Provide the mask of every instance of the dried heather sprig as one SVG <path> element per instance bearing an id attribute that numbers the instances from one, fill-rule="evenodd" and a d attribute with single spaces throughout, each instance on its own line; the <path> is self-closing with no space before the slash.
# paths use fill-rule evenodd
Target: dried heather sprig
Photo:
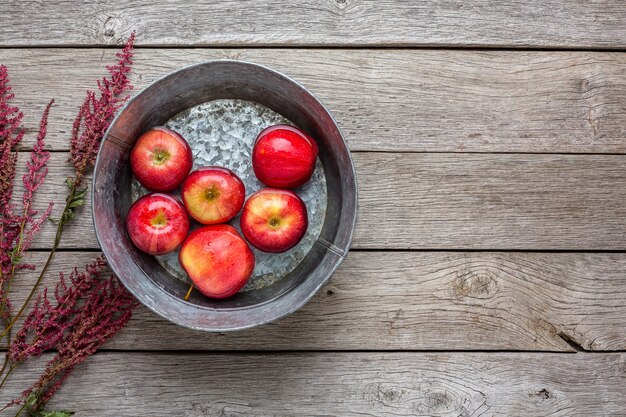
<path id="1" fill-rule="evenodd" d="M 47 163 L 50 157 L 49 153 L 45 148 L 45 139 L 47 132 L 48 115 L 54 100 L 51 100 L 44 110 L 37 139 L 26 165 L 28 171 L 22 178 L 25 190 L 23 194 L 21 214 L 16 214 L 11 203 L 11 198 L 13 191 L 17 153 L 11 149 L 18 145 L 23 137 L 23 130 L 16 131 L 20 126 L 22 115 L 16 107 L 9 106 L 8 101 L 14 97 L 9 93 L 10 89 L 6 67 L 1 66 L 0 71 L 0 128 L 2 132 L 0 138 L 3 142 L 0 146 L 0 171 L 3 177 L 0 181 L 2 192 L 0 214 L 0 318 L 6 322 L 10 319 L 10 311 L 11 305 L 8 294 L 12 280 L 16 270 L 22 268 L 33 268 L 35 266 L 21 263 L 22 254 L 28 250 L 43 221 L 49 217 L 53 204 L 51 202 L 40 217 L 33 207 L 33 202 L 36 191 L 43 183 L 47 174 Z"/>
<path id="2" fill-rule="evenodd" d="M 0 284 L 6 280 L 12 268 L 12 262 L 11 253 L 18 229 L 19 219 L 13 213 L 11 202 L 17 158 L 17 153 L 12 149 L 20 143 L 24 135 L 24 131 L 20 128 L 23 115 L 16 106 L 11 106 L 9 102 L 14 96 L 11 92 L 11 87 L 9 83 L 8 71 L 5 66 L 0 65 Z"/>
<path id="3" fill-rule="evenodd" d="M 10 356 L 16 364 L 30 357 L 39 355 L 46 349 L 56 348 L 58 352 L 54 358 L 48 362 L 44 372 L 38 381 L 22 393 L 21 397 L 10 404 L 24 404 L 28 401 L 33 403 L 32 410 L 40 410 L 59 388 L 75 367 L 86 359 L 124 327 L 131 318 L 133 309 L 137 306 L 137 300 L 112 276 L 108 279 L 99 279 L 106 264 L 104 259 L 100 258 L 85 267 L 85 273 L 74 270 L 70 276 L 71 285 L 66 285 L 63 276 L 55 289 L 56 306 L 52 305 L 46 292 L 42 296 L 9 349 Z M 36 397 L 36 401 L 32 401 L 33 393 Z"/>
<path id="4" fill-rule="evenodd" d="M 23 115 L 18 108 L 9 104 L 14 96 L 11 92 L 7 68 L 0 65 L 0 318 L 5 326 L 1 338 L 6 334 L 10 337 L 10 328 L 14 322 L 11 316 L 11 302 L 9 296 L 11 285 L 16 271 L 21 268 L 35 269 L 33 265 L 21 263 L 22 254 L 28 250 L 43 221 L 49 216 L 52 206 L 51 202 L 39 218 L 37 211 L 33 209 L 33 202 L 36 191 L 43 183 L 47 174 L 47 163 L 49 159 L 49 152 L 45 150 L 45 139 L 47 132 L 48 115 L 54 99 L 47 105 L 42 117 L 36 143 L 27 162 L 27 172 L 22 179 L 25 189 L 22 199 L 21 214 L 15 212 L 12 202 L 17 156 L 15 149 L 24 136 L 24 130 L 20 128 Z M 0 372 L 1 377 L 9 364 L 9 357 L 6 353 Z"/>
<path id="5" fill-rule="evenodd" d="M 11 93 L 11 87 L 9 81 L 7 66 L 0 65 L 0 221 L 5 213 L 10 210 L 10 202 L 12 194 L 17 154 L 12 151 L 15 146 L 20 143 L 24 135 L 24 131 L 20 129 L 23 113 L 16 107 L 9 104 L 15 95 Z"/>
<path id="6" fill-rule="evenodd" d="M 35 193 L 43 183 L 48 172 L 47 163 L 50 157 L 49 151 L 45 150 L 45 139 L 47 132 L 48 115 L 51 107 L 54 103 L 54 99 L 49 102 L 44 111 L 40 124 L 39 132 L 36 143 L 30 154 L 30 159 L 26 162 L 27 172 L 23 177 L 24 191 L 22 202 L 23 210 L 21 228 L 22 234 L 20 242 L 18 242 L 19 248 L 17 256 L 21 258 L 21 253 L 28 250 L 36 233 L 38 232 L 42 223 L 48 218 L 53 207 L 54 203 L 50 202 L 42 214 L 38 217 L 38 211 L 33 209 L 32 206 Z M 18 265 L 18 267 L 32 267 L 29 265 Z"/>
<path id="7" fill-rule="evenodd" d="M 77 175 L 70 182 L 77 187 L 81 185 L 86 171 L 94 165 L 102 137 L 108 128 L 115 114 L 126 99 L 120 95 L 132 88 L 128 75 L 131 68 L 135 35 L 133 31 L 122 51 L 116 54 L 119 60 L 117 64 L 112 66 L 107 66 L 110 78 L 104 78 L 98 82 L 99 98 L 94 91 L 87 91 L 85 99 L 74 122 L 70 143 L 70 160 L 74 167 Z"/>
<path id="8" fill-rule="evenodd" d="M 67 277 L 61 272 L 53 294 L 57 306 L 52 307 L 47 288 L 38 298 L 19 331 L 15 336 L 9 348 L 9 356 L 13 363 L 21 363 L 30 358 L 41 355 L 45 350 L 53 349 L 62 338 L 66 331 L 75 324 L 75 318 L 69 321 L 68 318 L 76 315 L 78 311 L 79 301 L 101 275 L 107 265 L 106 261 L 101 257 L 86 266 L 84 271 L 80 271 L 76 268 L 69 274 L 69 287 Z"/>
<path id="9" fill-rule="evenodd" d="M 46 289 L 39 298 L 15 339 L 10 345 L 5 364 L 11 363 L 0 385 L 4 383 L 9 375 L 20 363 L 49 349 L 56 349 L 58 353 L 49 363 L 38 381 L 11 404 L 24 404 L 18 414 L 26 409 L 30 412 L 39 411 L 58 389 L 74 368 L 85 360 L 126 325 L 138 302 L 112 277 L 107 280 L 98 279 L 105 265 L 104 259 L 99 259 L 86 267 L 85 272 L 72 271 L 69 285 L 63 275 L 55 288 L 53 302 Z M 43 278 L 59 244 L 64 226 L 73 218 L 75 209 L 83 204 L 86 188 L 82 183 L 88 170 L 93 167 L 102 137 L 125 98 L 119 96 L 131 88 L 128 76 L 132 63 L 133 33 L 123 49 L 117 56 L 119 60 L 117 64 L 108 68 L 110 77 L 98 81 L 99 97 L 94 91 L 88 91 L 73 125 L 70 147 L 70 161 L 75 169 L 75 175 L 66 180 L 70 189 L 62 215 L 58 221 L 55 239 L 50 253 L 31 291 L 23 305 L 0 335 L 0 339 L 9 332 L 34 295 Z M 41 167 L 42 158 L 32 158 L 28 175 L 35 184 L 44 171 L 45 163 Z"/>
<path id="10" fill-rule="evenodd" d="M 132 61 L 132 52 L 135 36 L 133 31 L 122 51 L 117 54 L 118 61 L 116 65 L 107 67 L 110 78 L 104 78 L 98 82 L 99 98 L 94 91 L 87 91 L 85 99 L 74 122 L 70 142 L 70 156 L 69 160 L 75 168 L 75 174 L 67 179 L 69 190 L 61 216 L 57 221 L 57 229 L 50 253 L 31 291 L 22 306 L 0 334 L 0 340 L 8 333 L 34 296 L 59 245 L 65 225 L 73 219 L 76 209 L 84 204 L 84 198 L 86 194 L 86 187 L 83 182 L 88 170 L 93 167 L 102 137 L 109 126 L 116 112 L 125 100 L 120 94 L 132 88 L 128 75 Z"/>

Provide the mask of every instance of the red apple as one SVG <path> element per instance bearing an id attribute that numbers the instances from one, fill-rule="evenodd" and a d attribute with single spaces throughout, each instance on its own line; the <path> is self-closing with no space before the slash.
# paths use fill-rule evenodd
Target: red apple
<path id="1" fill-rule="evenodd" d="M 235 294 L 243 287 L 253 273 L 255 262 L 254 255 L 246 242 L 232 226 L 226 225 L 214 225 L 202 227 L 192 232 L 183 244 L 179 254 L 179 261 L 196 287 L 205 295 L 212 298 L 225 298 Z"/>
<path id="2" fill-rule="evenodd" d="M 175 198 L 169 195 L 157 193 L 152 193 L 144 196 L 137 200 L 130 208 L 126 224 L 131 239 L 137 248 L 146 253 L 154 255 L 158 255 L 173 251 L 183 242 L 189 230 L 190 224 L 189 217 L 183 205 Z"/>
<path id="3" fill-rule="evenodd" d="M 192 217 L 199 222 L 205 224 L 217 224 L 226 222 L 234 217 L 242 208 L 245 197 L 245 188 L 243 183 L 236 174 L 227 168 L 217 167 L 205 167 L 192 172 L 184 181 L 182 185 L 182 196 L 185 206 Z"/>
<path id="4" fill-rule="evenodd" d="M 254 193 L 247 201 L 244 207 L 240 222 L 244 237 L 254 246 L 262 251 L 276 253 L 283 252 L 295 246 L 303 237 L 308 227 L 308 219 L 305 205 L 298 195 L 288 190 L 267 188 Z"/>
<path id="5" fill-rule="evenodd" d="M 143 134 L 136 142 L 131 152 L 130 161 L 132 172 L 140 183 L 148 189 L 156 191 L 170 191 L 176 188 L 190 172 L 193 162 L 193 157 L 191 148 L 185 139 L 175 132 L 163 127 L 155 127 Z"/>
<path id="6" fill-rule="evenodd" d="M 299 186 L 307 182 L 313 173 L 318 152 L 318 147 L 315 141 L 299 129 L 288 125 L 275 125 L 264 129 L 257 137 L 253 150 L 252 161 L 255 174 L 259 180 L 267 186 L 279 188 L 291 188 Z"/>

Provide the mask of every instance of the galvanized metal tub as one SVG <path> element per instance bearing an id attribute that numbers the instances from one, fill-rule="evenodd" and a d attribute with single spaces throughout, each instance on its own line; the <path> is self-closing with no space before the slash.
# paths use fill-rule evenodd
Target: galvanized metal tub
<path id="1" fill-rule="evenodd" d="M 154 82 L 129 101 L 115 119 L 104 137 L 94 171 L 93 188 L 93 217 L 97 237 L 110 266 L 121 281 L 144 305 L 165 318 L 182 326 L 198 330 L 221 332 L 249 328 L 280 318 L 302 307 L 331 276 L 348 252 L 356 219 L 357 203 L 356 177 L 349 150 L 335 121 L 318 99 L 297 82 L 264 66 L 240 61 L 220 60 L 203 63 L 178 70 Z M 160 125 L 181 111 L 205 102 L 224 98 L 247 100 L 261 104 L 283 115 L 318 141 L 328 194 L 325 220 L 319 237 L 302 262 L 284 278 L 264 288 L 240 293 L 226 300 L 214 300 L 198 295 L 184 301 L 188 286 L 168 274 L 153 257 L 140 252 L 132 245 L 125 228 L 126 217 L 131 203 L 131 187 L 132 175 L 129 164 L 129 153 L 136 139 L 149 128 Z"/>

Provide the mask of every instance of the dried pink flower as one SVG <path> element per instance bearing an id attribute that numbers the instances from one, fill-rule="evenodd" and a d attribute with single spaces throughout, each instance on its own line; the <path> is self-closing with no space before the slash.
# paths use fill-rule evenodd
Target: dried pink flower
<path id="1" fill-rule="evenodd" d="M 110 78 L 104 78 L 98 81 L 99 98 L 94 91 L 87 91 L 85 99 L 74 122 L 70 142 L 70 160 L 76 170 L 76 177 L 70 181 L 78 186 L 82 183 L 84 175 L 89 168 L 93 167 L 99 148 L 102 137 L 108 128 L 115 114 L 126 99 L 119 96 L 132 88 L 128 75 L 131 69 L 135 34 L 133 31 L 122 51 L 116 54 L 119 60 L 117 64 L 112 66 L 107 66 Z"/>
<path id="2" fill-rule="evenodd" d="M 31 357 L 39 356 L 46 350 L 55 348 L 57 344 L 67 330 L 73 325 L 76 318 L 68 321 L 68 317 L 77 315 L 80 299 L 93 284 L 94 280 L 98 279 L 106 268 L 107 263 L 101 256 L 93 262 L 85 266 L 85 271 L 80 273 L 76 267 L 69 275 L 69 288 L 65 275 L 61 273 L 54 291 L 54 298 L 56 306 L 52 306 L 48 294 L 48 288 L 44 289 L 43 294 L 39 295 L 33 307 L 27 316 L 20 330 L 15 336 L 9 348 L 10 359 L 15 363 L 21 363 Z"/>
<path id="3" fill-rule="evenodd" d="M 50 349 L 56 349 L 58 353 L 48 364 L 40 379 L 19 398 L 8 405 L 22 404 L 29 412 L 41 409 L 77 365 L 85 360 L 126 325 L 137 302 L 113 276 L 105 281 L 100 277 L 107 263 L 100 257 L 81 272 L 75 269 L 70 275 L 68 283 L 62 273 L 52 299 L 47 289 L 40 295 L 18 334 L 10 344 L 0 375 L 6 370 L 0 388 L 11 372 L 21 363 Z M 70 143 L 70 161 L 75 169 L 75 175 L 66 180 L 70 189 L 61 216 L 57 222 L 57 232 L 50 254 L 25 302 L 14 317 L 0 313 L 7 325 L 0 335 L 0 339 L 8 334 L 36 292 L 59 244 L 64 226 L 72 219 L 76 208 L 83 205 L 87 187 L 83 183 L 84 177 L 95 162 L 100 143 L 116 112 L 126 99 L 121 94 L 132 88 L 128 76 L 132 63 L 133 33 L 120 53 L 116 65 L 108 67 L 109 77 L 98 81 L 98 92 L 88 91 L 73 125 Z M 13 247 L 9 243 L 19 239 L 27 248 L 44 218 L 49 215 L 50 205 L 40 219 L 30 205 L 34 194 L 45 178 L 49 154 L 43 148 L 49 104 L 45 112 L 37 142 L 27 166 L 28 171 L 23 179 L 26 190 L 23 198 L 24 216 L 14 216 L 10 208 L 0 213 L 0 221 L 11 226 L 2 230 L 2 250 Z M 0 72 L 0 131 L 13 139 L 0 144 L 0 173 L 8 172 L 6 181 L 0 179 L 0 189 L 12 190 L 16 161 L 11 151 L 23 134 L 17 128 L 22 117 L 18 110 L 5 104 L 10 98 L 6 68 Z M 6 294 L 2 292 L 4 276 L 0 274 L 0 294 L 5 301 L 0 308 L 10 306 Z M 13 226 L 28 217 L 26 234 L 21 233 L 26 229 Z M 15 270 L 15 256 L 7 257 L 11 272 Z M 0 257 L 1 266 L 4 270 L 4 258 Z M 10 202 L 10 195 L 5 202 Z"/>
<path id="4" fill-rule="evenodd" d="M 0 218 L 10 207 L 17 154 L 12 151 L 15 146 L 19 144 L 24 135 L 24 131 L 20 129 L 23 113 L 16 107 L 9 104 L 15 95 L 11 93 L 11 87 L 9 83 L 8 71 L 6 66 L 0 64 Z"/>
<path id="5" fill-rule="evenodd" d="M 49 256 L 24 303 L 12 319 L 9 319 L 7 297 L 3 292 L 3 283 L 7 280 L 5 275 L 0 276 L 0 296 L 3 301 L 0 305 L 0 318 L 5 318 L 6 327 L 0 334 L 0 340 L 11 331 L 11 329 L 37 291 L 49 264 L 60 242 L 64 227 L 74 216 L 76 208 L 84 205 L 87 186 L 83 186 L 84 177 L 94 164 L 102 137 L 125 98 L 118 95 L 132 88 L 128 76 L 132 62 L 132 52 L 135 35 L 134 32 L 129 38 L 122 51 L 117 53 L 118 64 L 107 67 L 110 78 L 104 78 L 98 82 L 99 96 L 93 91 L 88 91 L 85 99 L 74 122 L 70 142 L 70 159 L 75 169 L 75 175 L 66 179 L 70 190 L 60 217 L 57 221 L 57 231 Z M 45 175 L 45 163 L 47 159 L 43 146 L 43 134 L 40 140 L 42 146 L 35 148 L 36 152 L 30 162 L 29 171 L 25 178 L 28 183 L 25 200 L 29 202 L 29 193 L 34 192 Z M 25 244 L 30 245 L 34 233 L 22 236 L 23 228 L 19 228 L 20 232 L 16 234 L 14 229 L 2 226 L 3 247 L 9 248 L 17 235 Z M 0 261 L 11 265 L 5 269 L 15 270 L 14 263 L 16 257 L 3 250 L 4 255 L 0 256 Z M 40 225 L 41 221 L 34 221 L 29 223 L 35 233 Z M 3 112 L 11 115 L 16 109 L 8 108 Z M 4 216 L 3 218 L 10 219 L 12 224 L 16 223 L 14 217 Z M 34 215 L 27 206 L 25 212 Z M 9 170 L 14 164 L 7 163 Z M 49 214 L 50 206 L 44 215 Z M 7 117 L 8 121 L 16 118 Z M 6 158 L 9 163 L 13 160 Z"/>
<path id="6" fill-rule="evenodd" d="M 9 104 L 14 96 L 11 92 L 8 73 L 6 66 L 0 65 L 0 284 L 6 281 L 12 268 L 12 258 L 11 253 L 18 229 L 19 219 L 14 215 L 11 202 L 17 157 L 17 152 L 12 151 L 21 141 L 25 132 L 20 128 L 23 115 L 18 108 Z"/>
<path id="7" fill-rule="evenodd" d="M 131 317 L 133 309 L 138 305 L 137 300 L 112 276 L 108 279 L 100 279 L 106 265 L 104 258 L 99 258 L 86 266 L 84 272 L 80 272 L 76 269 L 71 273 L 69 286 L 62 273 L 54 292 L 54 307 L 46 291 L 38 300 L 9 349 L 9 355 L 14 363 L 20 363 L 31 357 L 40 355 L 46 349 L 57 349 L 57 353 L 53 359 L 49 361 L 40 379 L 11 404 L 23 403 L 35 392 L 37 397 L 35 409 L 39 409 L 51 398 L 74 368 L 85 360 L 127 324 Z"/>
<path id="8" fill-rule="evenodd" d="M 10 106 L 9 102 L 13 97 L 6 67 L 0 65 L 0 190 L 1 194 L 0 199 L 0 317 L 5 323 L 9 320 L 11 308 L 8 292 L 13 277 L 16 270 L 22 268 L 35 268 L 31 265 L 21 263 L 22 254 L 28 250 L 43 221 L 48 217 L 52 208 L 51 202 L 40 217 L 33 207 L 34 196 L 37 190 L 43 183 L 47 174 L 47 163 L 50 157 L 49 153 L 45 148 L 48 115 L 54 99 L 47 105 L 42 116 L 39 133 L 34 147 L 27 163 L 27 173 L 22 177 L 25 190 L 22 199 L 22 206 L 21 213 L 15 213 L 11 199 L 13 192 L 17 154 L 14 149 L 22 140 L 24 133 L 20 126 L 23 115 L 17 107 Z"/>
<path id="9" fill-rule="evenodd" d="M 26 228 L 22 228 L 23 235 L 20 244 L 22 252 L 26 251 L 30 246 L 35 235 L 38 231 L 42 223 L 48 218 L 53 207 L 54 203 L 50 202 L 42 214 L 37 218 L 39 212 L 32 208 L 34 195 L 37 190 L 43 183 L 48 172 L 47 163 L 50 157 L 49 151 L 45 150 L 45 144 L 44 140 L 47 133 L 47 124 L 49 111 L 54 102 L 54 99 L 49 102 L 44 111 L 40 124 L 40 128 L 36 143 L 27 162 L 27 173 L 23 176 L 24 192 L 22 202 L 24 212 L 22 221 L 29 226 Z"/>

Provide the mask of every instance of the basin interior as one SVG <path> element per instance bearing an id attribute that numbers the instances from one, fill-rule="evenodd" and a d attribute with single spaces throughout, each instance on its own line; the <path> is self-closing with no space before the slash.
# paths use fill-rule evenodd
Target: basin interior
<path id="1" fill-rule="evenodd" d="M 252 165 L 252 152 L 257 135 L 266 127 L 278 124 L 292 124 L 289 120 L 268 108 L 257 103 L 242 100 L 218 99 L 187 109 L 171 118 L 164 126 L 178 133 L 188 141 L 193 153 L 193 169 L 209 166 L 222 166 L 232 170 L 244 183 L 247 198 L 265 187 L 256 177 Z M 246 292 L 260 289 L 273 284 L 284 278 L 304 259 L 319 237 L 323 225 L 327 199 L 326 180 L 322 165 L 318 157 L 313 174 L 307 183 L 292 190 L 301 197 L 307 209 L 308 219 L 308 227 L 301 241 L 294 247 L 282 253 L 267 253 L 250 246 L 255 256 L 255 266 L 253 274 L 241 291 Z M 169 253 L 155 257 L 160 265 L 174 278 L 192 284 L 179 262 L 179 249 Z M 133 178 L 131 196 L 133 201 L 150 192 Z M 240 221 L 241 212 L 227 223 L 241 232 Z M 170 193 L 182 200 L 179 188 Z M 203 226 L 192 220 L 192 230 Z"/>

